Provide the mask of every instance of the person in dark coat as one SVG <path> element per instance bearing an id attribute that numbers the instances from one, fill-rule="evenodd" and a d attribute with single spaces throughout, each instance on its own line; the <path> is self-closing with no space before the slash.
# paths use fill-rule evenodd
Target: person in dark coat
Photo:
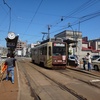
<path id="1" fill-rule="evenodd" d="M 14 73 L 15 61 L 16 60 L 12 54 L 7 54 L 7 58 L 5 62 L 7 66 L 7 70 L 6 81 L 10 80 L 7 78 L 9 78 L 9 74 L 11 74 L 11 80 L 13 85 L 14 83 Z"/>
<path id="2" fill-rule="evenodd" d="M 83 69 L 86 70 L 85 65 L 87 64 L 86 59 L 86 57 L 82 58 L 83 60 Z"/>

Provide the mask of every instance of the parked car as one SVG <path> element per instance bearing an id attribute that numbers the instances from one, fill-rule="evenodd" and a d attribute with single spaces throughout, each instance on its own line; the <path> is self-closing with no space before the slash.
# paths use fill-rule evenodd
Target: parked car
<path id="1" fill-rule="evenodd" d="M 95 60 L 100 57 L 100 55 L 93 55 L 92 58 L 92 60 Z"/>
<path id="2" fill-rule="evenodd" d="M 69 58 L 68 59 L 72 61 L 75 61 L 75 56 L 73 55 L 69 55 Z"/>
<path id="3" fill-rule="evenodd" d="M 92 65 L 95 70 L 99 71 L 100 69 L 100 57 L 98 58 L 97 59 L 92 61 Z"/>
<path id="4" fill-rule="evenodd" d="M 72 66 L 76 66 L 79 65 L 79 61 L 76 55 L 69 55 L 68 60 L 68 65 Z"/>

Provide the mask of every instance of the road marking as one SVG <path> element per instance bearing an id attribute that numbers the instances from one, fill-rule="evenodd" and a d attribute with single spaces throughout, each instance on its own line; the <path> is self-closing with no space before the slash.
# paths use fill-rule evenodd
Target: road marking
<path id="1" fill-rule="evenodd" d="M 94 80 L 89 81 L 91 82 L 99 82 L 100 80 L 98 79 L 94 79 Z"/>

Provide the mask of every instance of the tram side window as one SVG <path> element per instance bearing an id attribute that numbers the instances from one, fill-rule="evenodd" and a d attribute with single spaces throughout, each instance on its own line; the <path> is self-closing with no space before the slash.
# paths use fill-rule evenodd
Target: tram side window
<path id="1" fill-rule="evenodd" d="M 37 50 L 34 50 L 33 54 L 36 55 L 37 55 Z"/>
<path id="2" fill-rule="evenodd" d="M 39 49 L 41 56 L 43 53 L 43 52 L 42 48 Z"/>
<path id="3" fill-rule="evenodd" d="M 44 47 L 42 47 L 42 55 L 44 55 Z"/>
<path id="4" fill-rule="evenodd" d="M 47 46 L 45 46 L 44 49 L 44 55 L 47 55 Z"/>
<path id="5" fill-rule="evenodd" d="M 42 55 L 44 55 L 44 47 L 41 48 Z"/>
<path id="6" fill-rule="evenodd" d="M 39 50 L 41 55 L 47 55 L 47 46 L 43 47 L 42 46 Z"/>
<path id="7" fill-rule="evenodd" d="M 51 56 L 51 47 L 49 47 L 49 56 Z"/>

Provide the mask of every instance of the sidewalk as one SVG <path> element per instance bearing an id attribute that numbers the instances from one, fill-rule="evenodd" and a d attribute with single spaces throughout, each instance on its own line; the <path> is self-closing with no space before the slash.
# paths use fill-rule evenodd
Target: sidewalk
<path id="1" fill-rule="evenodd" d="M 18 100 L 18 84 L 17 73 L 16 66 L 15 69 L 15 81 L 13 85 L 10 80 L 8 81 L 5 80 L 6 75 L 6 71 L 3 76 L 3 80 L 1 81 L 0 82 L 0 100 Z"/>
<path id="2" fill-rule="evenodd" d="M 83 64 L 79 64 L 81 65 L 79 67 L 69 66 L 66 67 L 72 70 L 75 70 L 80 72 L 90 74 L 98 76 L 100 76 L 100 72 L 99 71 L 95 71 L 91 65 L 91 71 L 88 71 L 88 66 L 87 65 L 85 66 L 86 70 L 83 69 Z"/>

